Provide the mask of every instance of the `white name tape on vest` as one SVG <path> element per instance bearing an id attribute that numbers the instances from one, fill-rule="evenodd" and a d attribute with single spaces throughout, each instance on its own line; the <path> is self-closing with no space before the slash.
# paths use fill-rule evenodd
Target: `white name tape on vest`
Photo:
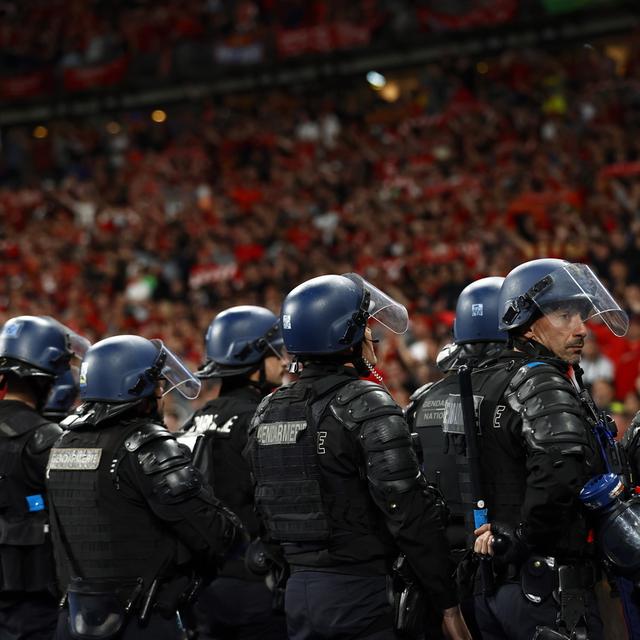
<path id="1" fill-rule="evenodd" d="M 66 449 L 52 448 L 48 464 L 48 469 L 59 470 L 97 470 L 101 459 L 102 449 L 98 448 L 64 448 Z"/>
<path id="2" fill-rule="evenodd" d="M 269 445 L 287 445 L 297 443 L 298 434 L 305 430 L 308 427 L 306 421 L 291 421 L 287 422 L 266 423 L 259 426 L 257 434 L 257 439 L 260 445 L 268 446 Z"/>

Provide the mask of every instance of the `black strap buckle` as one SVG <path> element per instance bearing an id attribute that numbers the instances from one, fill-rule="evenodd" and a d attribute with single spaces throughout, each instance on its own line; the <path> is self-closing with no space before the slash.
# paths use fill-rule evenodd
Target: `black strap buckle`
<path id="1" fill-rule="evenodd" d="M 350 345 L 357 329 L 365 326 L 370 315 L 368 311 L 370 299 L 370 292 L 365 289 L 358 311 L 354 313 L 347 323 L 345 333 L 339 341 L 340 344 Z"/>

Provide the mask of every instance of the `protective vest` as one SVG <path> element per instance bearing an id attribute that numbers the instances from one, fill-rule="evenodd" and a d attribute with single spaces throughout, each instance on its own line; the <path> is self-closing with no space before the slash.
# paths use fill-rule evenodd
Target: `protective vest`
<path id="1" fill-rule="evenodd" d="M 318 448 L 322 448 L 322 422 L 330 403 L 340 388 L 353 381 L 353 377 L 337 374 L 322 378 L 310 384 L 302 380 L 279 389 L 262 402 L 251 425 L 249 450 L 256 484 L 255 499 L 257 508 L 273 539 L 283 542 L 315 542 L 328 541 L 336 530 L 368 534 L 375 529 L 376 517 L 368 491 L 364 469 L 359 475 L 349 476 L 322 473 L 317 458 Z"/>
<path id="2" fill-rule="evenodd" d="M 48 489 L 52 506 L 52 520 L 54 547 L 60 585 L 65 591 L 71 576 L 92 579 L 143 579 L 145 589 L 174 562 L 177 551 L 177 542 L 161 525 L 141 496 L 132 495 L 131 489 L 120 486 L 119 468 L 125 456 L 131 454 L 126 450 L 135 448 L 128 439 L 136 430 L 143 435 L 134 441 L 141 442 L 145 434 L 159 428 L 150 422 L 138 420 L 121 423 L 102 424 L 99 428 L 81 428 L 67 431 L 51 452 L 48 469 Z"/>
<path id="3" fill-rule="evenodd" d="M 203 434 L 204 442 L 198 454 L 197 465 L 213 489 L 216 497 L 239 516 L 252 538 L 258 536 L 259 524 L 254 509 L 253 486 L 248 465 L 242 454 L 247 442 L 249 425 L 262 397 L 257 389 L 251 386 L 237 388 L 209 402 L 195 413 L 184 430 L 189 432 Z"/>
<path id="4" fill-rule="evenodd" d="M 413 420 L 411 426 L 419 435 L 423 453 L 423 471 L 427 481 L 435 486 L 443 493 L 449 512 L 447 534 L 451 548 L 465 548 L 469 535 L 473 533 L 472 500 L 471 482 L 466 454 L 465 430 L 461 412 L 459 382 L 456 373 L 452 372 L 445 378 L 429 386 L 415 398 L 411 413 Z"/>
<path id="5" fill-rule="evenodd" d="M 23 403 L 15 401 L 1 401 L 0 406 L 0 591 L 38 591 L 55 589 L 52 552 L 47 532 L 48 515 L 45 506 L 44 467 L 40 484 L 27 475 L 25 468 L 30 454 L 26 444 L 41 431 L 50 442 L 62 431 Z M 50 429 L 51 433 L 46 436 L 45 431 Z M 43 456 L 46 448 L 43 440 Z"/>
<path id="6" fill-rule="evenodd" d="M 482 494 L 487 504 L 490 520 L 497 520 L 517 524 L 521 519 L 520 511 L 526 487 L 526 462 L 525 451 L 520 440 L 496 433 L 498 421 L 512 411 L 505 398 L 505 394 L 513 377 L 524 360 L 524 359 L 501 360 L 492 366 L 474 371 L 472 375 L 474 402 L 478 419 L 478 428 L 482 482 Z M 470 493 L 465 493 L 463 501 L 465 510 L 469 513 L 473 508 L 472 497 Z"/>
<path id="7" fill-rule="evenodd" d="M 562 457 L 563 447 L 593 452 L 593 458 L 588 463 L 594 474 L 599 473 L 600 465 L 592 430 L 576 388 L 567 376 L 565 364 L 555 359 L 538 359 L 515 351 L 503 355 L 496 365 L 473 372 L 472 380 L 480 427 L 480 452 L 484 495 L 489 509 L 489 519 L 515 524 L 522 520 L 521 509 L 526 492 L 527 474 L 527 449 L 539 449 L 545 453 L 539 464 L 547 465 L 544 472 L 554 474 L 554 456 Z M 587 539 L 589 525 L 575 495 L 575 515 L 560 537 L 550 541 L 550 552 L 559 557 L 573 557 L 593 553 Z M 587 478 L 576 478 L 577 482 L 585 482 Z M 557 496 L 549 495 L 550 504 Z"/>

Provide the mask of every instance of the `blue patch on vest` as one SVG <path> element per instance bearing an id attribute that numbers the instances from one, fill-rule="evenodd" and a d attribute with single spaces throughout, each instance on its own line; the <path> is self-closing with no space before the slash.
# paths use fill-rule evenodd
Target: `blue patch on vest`
<path id="1" fill-rule="evenodd" d="M 28 510 L 31 512 L 35 512 L 44 510 L 45 506 L 44 504 L 44 500 L 43 496 L 39 494 L 34 494 L 36 495 L 27 496 L 26 499 L 28 506 Z"/>
<path id="2" fill-rule="evenodd" d="M 473 512 L 474 520 L 474 524 L 475 528 L 479 528 L 483 525 L 488 523 L 488 511 L 486 507 L 482 509 L 474 509 Z"/>
<path id="3" fill-rule="evenodd" d="M 531 362 L 533 363 L 528 363 L 525 365 L 526 367 L 531 368 L 545 364 L 542 362 Z"/>

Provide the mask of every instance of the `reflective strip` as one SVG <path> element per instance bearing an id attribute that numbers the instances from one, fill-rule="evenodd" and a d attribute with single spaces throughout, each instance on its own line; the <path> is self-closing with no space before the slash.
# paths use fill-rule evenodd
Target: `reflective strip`
<path id="1" fill-rule="evenodd" d="M 307 421 L 288 421 L 284 422 L 265 423 L 260 425 L 257 432 L 257 439 L 260 445 L 266 446 L 271 445 L 281 445 L 296 444 L 298 435 L 307 428 Z"/>
<path id="2" fill-rule="evenodd" d="M 67 448 L 63 449 L 57 448 L 52 448 L 48 464 L 48 469 L 61 470 L 96 470 L 100 462 L 102 452 L 102 448 Z"/>

